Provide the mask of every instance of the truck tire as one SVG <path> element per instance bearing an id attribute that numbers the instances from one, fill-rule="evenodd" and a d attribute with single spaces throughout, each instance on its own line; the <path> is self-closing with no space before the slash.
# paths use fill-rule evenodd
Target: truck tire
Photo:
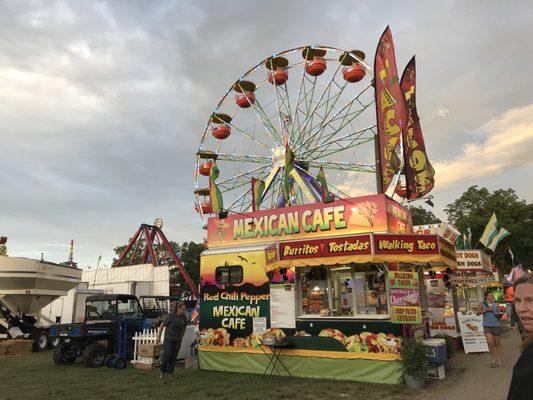
<path id="1" fill-rule="evenodd" d="M 61 343 L 54 349 L 53 358 L 55 365 L 68 365 L 74 363 L 76 359 L 76 351 L 70 343 Z"/>
<path id="2" fill-rule="evenodd" d="M 35 339 L 34 340 L 34 346 L 35 350 L 41 352 L 49 349 L 49 339 L 48 332 L 45 330 L 41 330 L 37 335 Z"/>
<path id="3" fill-rule="evenodd" d="M 92 343 L 85 348 L 83 357 L 83 361 L 86 367 L 92 368 L 96 368 L 104 366 L 106 361 L 107 351 L 106 347 L 100 343 Z"/>

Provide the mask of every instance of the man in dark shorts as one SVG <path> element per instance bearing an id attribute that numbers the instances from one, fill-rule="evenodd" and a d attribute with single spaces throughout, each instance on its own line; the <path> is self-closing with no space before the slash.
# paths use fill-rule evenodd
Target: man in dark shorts
<path id="1" fill-rule="evenodd" d="M 175 367 L 177 357 L 181 344 L 182 339 L 187 325 L 187 319 L 185 313 L 185 304 L 182 302 L 177 302 L 173 304 L 172 311 L 165 319 L 158 329 L 158 333 L 156 343 L 160 344 L 163 328 L 165 331 L 163 346 L 163 354 L 160 366 L 160 378 L 163 379 L 164 377 L 172 375 Z"/>

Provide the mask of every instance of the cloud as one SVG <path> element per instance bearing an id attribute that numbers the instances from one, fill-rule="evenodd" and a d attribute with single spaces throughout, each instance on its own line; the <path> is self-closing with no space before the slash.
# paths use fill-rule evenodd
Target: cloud
<path id="1" fill-rule="evenodd" d="M 355 8 L 352 1 L 322 2 L 252 1 L 219 2 L 213 1 L 104 1 L 95 2 L 34 0 L 30 2 L 0 1 L 0 137 L 2 148 L 0 160 L 0 210 L 1 234 L 9 236 L 10 254 L 38 257 L 43 250 L 47 259 L 65 261 L 69 239 L 76 239 L 76 261 L 94 264 L 99 254 L 109 263 L 115 246 L 125 243 L 141 222 L 152 222 L 156 216 L 164 219 L 167 238 L 178 241 L 201 241 L 204 235 L 198 215 L 193 212 L 194 159 L 206 121 L 225 92 L 246 69 L 276 52 L 308 44 L 320 44 L 349 49 L 362 49 L 371 63 L 379 35 L 389 23 L 393 31 L 399 69 L 417 52 L 417 99 L 420 116 L 435 116 L 424 120 L 429 154 L 454 161 L 452 154 L 463 141 L 472 141 L 472 135 L 461 134 L 460 127 L 475 126 L 515 104 L 528 104 L 530 93 L 525 88 L 533 86 L 533 75 L 524 73 L 524 65 L 530 65 L 533 42 L 532 8 L 499 3 L 489 7 L 473 2 L 445 2 L 390 5 L 386 2 L 359 2 Z M 328 180 L 352 196 L 375 192 L 373 177 L 337 177 L 328 171 Z M 356 154 L 352 161 L 367 162 Z M 238 142 L 236 150 L 247 151 Z"/>
<path id="2" fill-rule="evenodd" d="M 448 116 L 450 112 L 450 110 L 439 106 L 430 114 L 429 119 L 432 119 L 437 117 L 444 118 Z"/>
<path id="3" fill-rule="evenodd" d="M 485 141 L 481 143 L 468 143 L 462 146 L 459 154 L 455 159 L 435 162 L 436 178 L 440 189 L 460 182 L 467 181 L 475 182 L 478 178 L 495 177 L 513 168 L 531 165 L 533 161 L 531 155 L 533 151 L 533 103 L 527 106 L 510 109 L 483 125 L 479 130 L 484 135 Z"/>

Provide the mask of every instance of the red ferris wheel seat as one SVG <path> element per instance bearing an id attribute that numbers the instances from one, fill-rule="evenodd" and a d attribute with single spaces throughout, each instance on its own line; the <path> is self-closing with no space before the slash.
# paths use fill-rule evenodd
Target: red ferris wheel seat
<path id="1" fill-rule="evenodd" d="M 202 213 L 205 214 L 211 214 L 212 212 L 212 206 L 210 202 L 202 202 L 201 205 Z"/>
<path id="2" fill-rule="evenodd" d="M 288 72 L 286 69 L 282 68 L 278 68 L 276 69 L 268 72 L 268 79 L 271 84 L 281 85 L 285 84 L 288 79 Z"/>
<path id="3" fill-rule="evenodd" d="M 317 57 L 312 60 L 306 63 L 306 73 L 312 76 L 318 76 L 322 74 L 326 69 L 327 67 L 326 62 L 323 58 Z"/>
<path id="4" fill-rule="evenodd" d="M 204 176 L 209 176 L 212 165 L 212 163 L 210 162 L 204 162 L 199 168 L 199 173 Z"/>
<path id="5" fill-rule="evenodd" d="M 343 68 L 342 73 L 343 73 L 343 77 L 347 82 L 351 83 L 355 83 L 360 81 L 364 78 L 366 74 L 366 70 L 365 69 L 362 65 L 358 63 L 354 63 L 353 65 L 349 67 Z"/>
<path id="6" fill-rule="evenodd" d="M 217 139 L 221 140 L 225 139 L 229 137 L 231 133 L 231 127 L 227 124 L 216 124 L 212 129 L 212 135 Z"/>
<path id="7" fill-rule="evenodd" d="M 253 92 L 247 92 L 243 93 L 240 93 L 235 95 L 235 100 L 237 105 L 242 108 L 248 108 L 255 103 L 255 96 Z"/>

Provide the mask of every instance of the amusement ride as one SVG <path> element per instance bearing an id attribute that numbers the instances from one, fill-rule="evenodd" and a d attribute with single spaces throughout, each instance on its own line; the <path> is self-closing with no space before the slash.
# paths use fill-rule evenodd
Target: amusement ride
<path id="1" fill-rule="evenodd" d="M 377 132 L 374 103 L 373 69 L 365 60 L 365 53 L 359 50 L 350 51 L 324 46 L 304 46 L 280 52 L 259 62 L 247 71 L 231 86 L 220 100 L 207 121 L 196 157 L 195 182 L 195 208 L 205 222 L 206 218 L 216 214 L 220 216 L 272 209 L 293 205 L 299 205 L 350 197 L 350 190 L 363 174 L 376 174 L 375 139 Z M 214 204 L 213 188 L 215 184 L 224 204 L 223 210 Z"/>

